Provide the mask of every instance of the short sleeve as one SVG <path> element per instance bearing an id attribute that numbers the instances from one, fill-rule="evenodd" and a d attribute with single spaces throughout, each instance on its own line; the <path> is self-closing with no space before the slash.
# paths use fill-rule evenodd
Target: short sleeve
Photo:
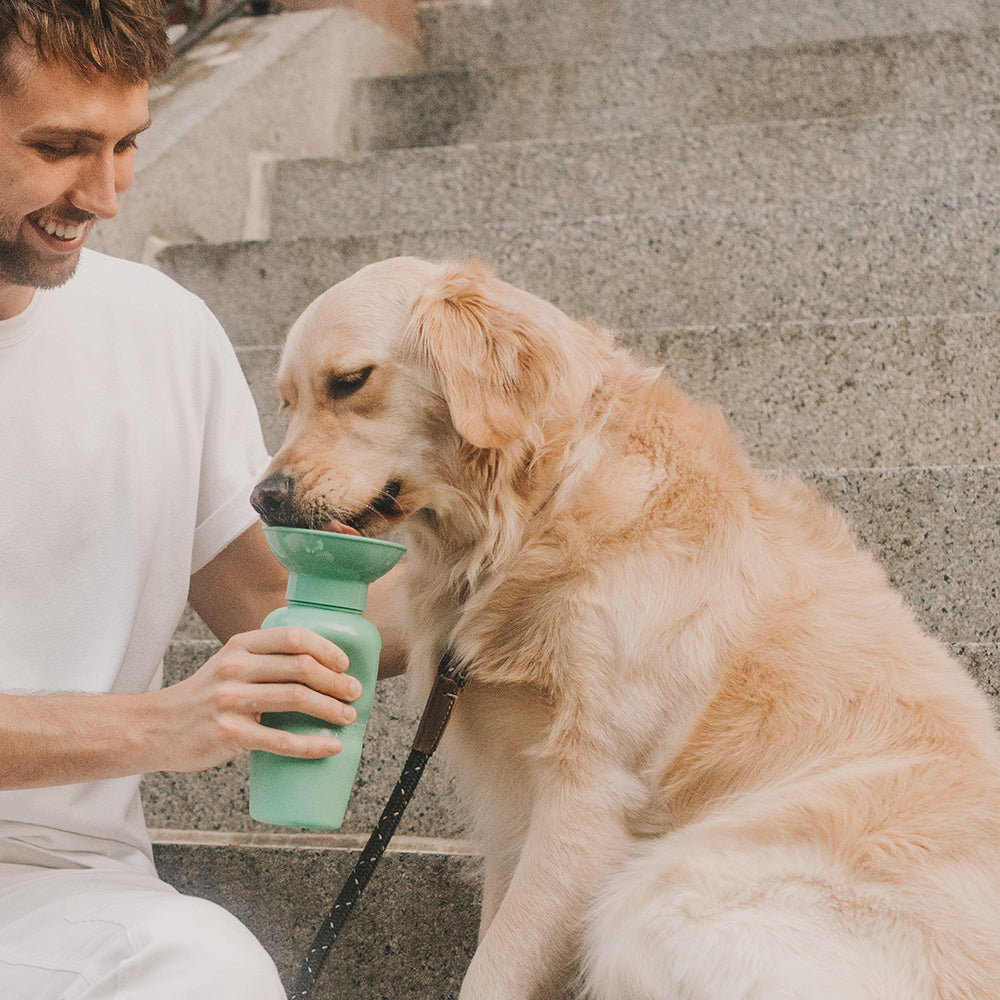
<path id="1" fill-rule="evenodd" d="M 250 503 L 250 494 L 269 461 L 254 400 L 231 343 L 215 317 L 204 306 L 205 338 L 205 390 L 207 394 L 197 520 L 192 550 L 192 573 L 203 567 L 228 544 L 256 521 L 257 516 Z"/>

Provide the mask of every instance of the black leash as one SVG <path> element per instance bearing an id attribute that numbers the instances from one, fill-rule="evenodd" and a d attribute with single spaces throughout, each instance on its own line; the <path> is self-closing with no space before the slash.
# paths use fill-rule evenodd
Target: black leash
<path id="1" fill-rule="evenodd" d="M 409 755 L 399 779 L 360 857 L 319 930 L 299 969 L 289 1000 L 308 1000 L 335 940 L 375 870 L 392 837 L 424 771 L 427 762 L 436 749 L 449 720 L 454 703 L 466 680 L 466 670 L 457 665 L 449 650 L 439 664 L 434 686 L 425 706 Z"/>

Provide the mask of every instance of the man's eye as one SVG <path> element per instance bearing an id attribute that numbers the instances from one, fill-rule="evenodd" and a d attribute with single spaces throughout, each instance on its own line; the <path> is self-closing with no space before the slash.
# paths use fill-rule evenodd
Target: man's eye
<path id="1" fill-rule="evenodd" d="M 368 366 L 353 372 L 347 373 L 334 373 L 329 376 L 327 382 L 327 395 L 334 400 L 341 400 L 351 395 L 360 389 L 367 381 L 373 370 L 373 366 Z"/>
<path id="2" fill-rule="evenodd" d="M 76 152 L 76 148 L 69 146 L 62 146 L 45 143 L 36 143 L 34 148 L 44 159 L 53 161 L 67 158 L 73 156 Z"/>

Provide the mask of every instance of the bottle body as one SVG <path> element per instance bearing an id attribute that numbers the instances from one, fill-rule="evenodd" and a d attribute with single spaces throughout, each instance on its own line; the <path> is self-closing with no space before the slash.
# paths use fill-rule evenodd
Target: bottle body
<path id="1" fill-rule="evenodd" d="M 341 827 L 360 760 L 365 730 L 374 699 L 381 640 L 377 629 L 357 611 L 292 602 L 286 607 L 277 609 L 264 620 L 263 627 L 294 625 L 314 631 L 339 646 L 349 658 L 348 673 L 360 681 L 363 695 L 352 704 L 358 717 L 350 726 L 338 726 L 298 713 L 273 713 L 262 716 L 262 724 L 294 732 L 336 736 L 344 746 L 339 754 L 323 759 L 304 759 L 285 757 L 261 751 L 251 752 L 250 815 L 259 822 L 312 829 L 333 830 Z"/>

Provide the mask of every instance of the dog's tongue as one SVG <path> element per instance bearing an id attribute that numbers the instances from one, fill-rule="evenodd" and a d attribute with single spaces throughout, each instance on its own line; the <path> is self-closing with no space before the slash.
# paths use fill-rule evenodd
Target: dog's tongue
<path id="1" fill-rule="evenodd" d="M 320 530 L 334 533 L 338 533 L 357 536 L 361 536 L 361 532 L 339 520 L 333 519 L 320 526 Z"/>

